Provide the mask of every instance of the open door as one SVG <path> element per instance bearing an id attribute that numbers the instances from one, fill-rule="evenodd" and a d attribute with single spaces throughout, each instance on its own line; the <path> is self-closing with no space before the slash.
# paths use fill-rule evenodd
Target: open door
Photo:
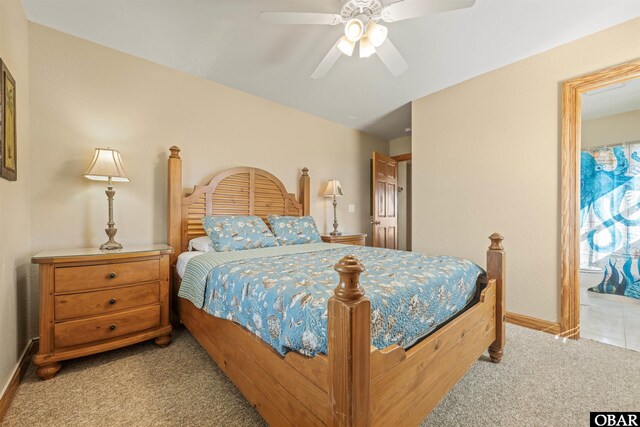
<path id="1" fill-rule="evenodd" d="M 373 246 L 392 249 L 397 249 L 397 162 L 392 158 L 373 151 L 372 172 L 372 213 L 373 217 L 372 222 L 372 238 Z"/>

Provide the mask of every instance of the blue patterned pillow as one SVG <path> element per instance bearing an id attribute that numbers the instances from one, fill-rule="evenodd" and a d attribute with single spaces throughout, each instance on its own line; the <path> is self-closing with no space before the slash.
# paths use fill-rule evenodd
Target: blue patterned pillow
<path id="1" fill-rule="evenodd" d="M 214 250 L 220 252 L 241 250 L 267 247 L 278 246 L 278 242 L 274 235 L 270 232 L 265 223 L 258 216 L 206 216 L 202 218 L 203 227 L 205 231 L 209 236 L 213 244 Z"/>
<path id="2" fill-rule="evenodd" d="M 311 216 L 298 217 L 292 216 L 282 216 L 270 215 L 268 219 L 271 225 L 273 231 L 280 245 L 291 245 L 313 243 L 322 241 L 315 223 Z"/>

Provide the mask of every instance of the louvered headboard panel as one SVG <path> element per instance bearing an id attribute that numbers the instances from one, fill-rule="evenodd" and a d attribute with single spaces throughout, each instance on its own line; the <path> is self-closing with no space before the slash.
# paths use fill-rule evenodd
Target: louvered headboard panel
<path id="1" fill-rule="evenodd" d="M 202 217 L 208 215 L 257 215 L 267 222 L 268 215 L 280 215 L 301 216 L 309 214 L 309 177 L 306 168 L 302 169 L 302 175 L 300 181 L 300 202 L 293 193 L 288 193 L 280 180 L 270 173 L 261 169 L 249 167 L 240 167 L 229 169 L 218 174 L 206 185 L 196 186 L 191 194 L 185 197 L 182 196 L 181 169 L 181 161 L 177 147 L 171 147 L 172 154 L 169 159 L 169 241 L 177 254 L 186 251 L 189 240 L 206 234 L 200 221 Z M 179 214 L 175 211 L 179 208 Z"/>

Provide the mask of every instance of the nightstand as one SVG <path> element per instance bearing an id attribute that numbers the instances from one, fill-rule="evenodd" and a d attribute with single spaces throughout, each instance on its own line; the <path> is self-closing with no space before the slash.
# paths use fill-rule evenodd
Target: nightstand
<path id="1" fill-rule="evenodd" d="M 365 239 L 368 234 L 360 233 L 354 233 L 352 234 L 343 234 L 339 236 L 325 235 L 320 236 L 324 242 L 331 243 L 337 243 L 354 245 L 365 246 Z"/>
<path id="2" fill-rule="evenodd" d="M 34 360 L 38 368 L 36 372 L 39 377 L 46 380 L 54 377 L 61 367 L 61 361 L 119 348 L 154 338 L 157 345 L 166 347 L 171 341 L 169 271 L 169 256 L 173 251 L 171 247 L 164 245 L 142 246 L 113 251 L 101 251 L 97 249 L 79 249 L 41 252 L 32 258 L 33 263 L 39 264 L 40 290 L 39 351 Z"/>

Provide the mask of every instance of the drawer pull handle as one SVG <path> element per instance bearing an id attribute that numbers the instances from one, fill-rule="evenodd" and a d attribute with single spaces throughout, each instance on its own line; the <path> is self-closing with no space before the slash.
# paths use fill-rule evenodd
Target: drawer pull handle
<path id="1" fill-rule="evenodd" d="M 117 327 L 117 325 L 115 324 L 110 324 L 109 327 L 110 330 L 112 331 L 116 329 Z"/>
<path id="2" fill-rule="evenodd" d="M 110 306 L 111 305 L 113 305 L 118 301 L 115 298 L 111 298 L 109 301 Z"/>
<path id="3" fill-rule="evenodd" d="M 113 279 L 117 277 L 117 274 L 115 272 L 111 272 L 108 274 L 108 278 Z"/>

